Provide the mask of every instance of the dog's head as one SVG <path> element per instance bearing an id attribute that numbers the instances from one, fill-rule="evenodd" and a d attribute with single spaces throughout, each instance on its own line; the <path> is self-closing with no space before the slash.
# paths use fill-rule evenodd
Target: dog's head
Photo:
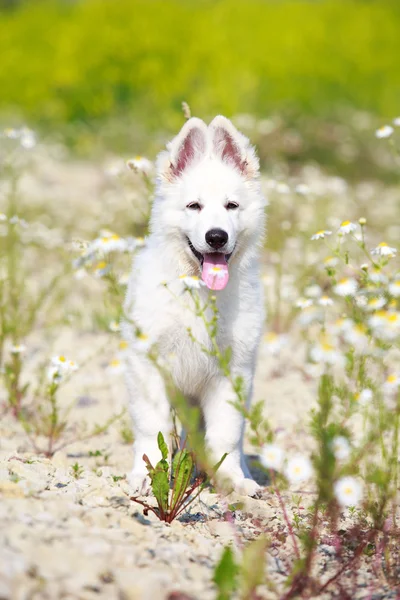
<path id="1" fill-rule="evenodd" d="M 167 146 L 167 151 L 162 153 L 158 160 L 158 192 L 153 209 L 152 230 L 156 233 L 161 233 L 179 244 L 179 250 L 195 272 L 200 270 L 203 281 L 210 289 L 219 290 L 226 286 L 229 278 L 228 264 L 245 252 L 246 248 L 253 246 L 253 252 L 263 232 L 264 210 L 265 203 L 261 194 L 258 178 L 259 164 L 254 150 L 246 137 L 239 133 L 228 119 L 219 115 L 208 126 L 201 120 L 195 117 L 188 120 L 179 133 Z"/>

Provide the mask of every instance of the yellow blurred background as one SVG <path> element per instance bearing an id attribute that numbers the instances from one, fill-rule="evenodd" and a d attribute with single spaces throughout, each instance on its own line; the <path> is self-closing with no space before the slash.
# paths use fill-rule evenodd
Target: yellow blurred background
<path id="1" fill-rule="evenodd" d="M 261 120 L 264 135 L 284 126 L 288 132 L 300 132 L 299 140 L 294 133 L 286 144 L 270 139 L 272 151 L 295 161 L 317 157 L 323 163 L 334 165 L 341 159 L 335 156 L 337 140 L 350 135 L 358 148 L 365 147 L 362 130 L 397 116 L 400 111 L 400 2 L 396 0 L 108 0 L 28 0 L 24 1 L 2 0 L 0 4 L 0 124 L 14 126 L 26 123 L 48 136 L 61 135 L 76 151 L 86 153 L 103 147 L 123 152 L 140 147 L 151 152 L 161 144 L 155 132 L 164 137 L 182 124 L 181 101 L 187 101 L 195 115 L 206 119 L 220 112 L 230 117 L 240 115 L 239 125 L 251 128 L 251 117 Z M 342 161 L 344 169 L 353 172 L 361 168 L 348 159 Z M 359 153 L 368 171 L 369 158 Z M 342 130 L 344 125 L 355 131 L 354 135 Z M 262 154 L 267 161 L 270 149 L 263 149 Z"/>

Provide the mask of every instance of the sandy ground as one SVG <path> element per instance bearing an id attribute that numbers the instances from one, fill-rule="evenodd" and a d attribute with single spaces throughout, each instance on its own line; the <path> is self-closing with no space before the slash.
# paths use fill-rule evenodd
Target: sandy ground
<path id="1" fill-rule="evenodd" d="M 216 592 L 212 579 L 214 567 L 225 545 L 231 543 L 236 548 L 265 532 L 274 540 L 278 535 L 279 545 L 272 541 L 266 560 L 268 576 L 278 587 L 276 592 L 260 587 L 260 598 L 280 598 L 283 594 L 288 562 L 294 553 L 277 499 L 268 485 L 259 500 L 232 495 L 227 499 L 205 491 L 189 511 L 170 525 L 160 522 L 152 515 L 144 516 L 141 507 L 130 501 L 128 488 L 123 478 L 132 466 L 132 449 L 122 440 L 120 423 L 113 424 L 106 433 L 87 441 L 73 443 L 48 459 L 35 453 L 22 429 L 10 415 L 4 415 L 0 421 L 0 600 L 50 599 L 164 600 L 215 600 Z M 277 440 L 288 452 L 309 450 L 306 432 L 309 412 L 315 393 L 316 383 L 302 374 L 304 355 L 302 348 L 291 343 L 279 357 L 271 357 L 261 350 L 255 385 L 255 399 L 265 399 L 265 413 L 277 432 Z M 83 178 L 79 166 L 68 169 L 65 165 L 57 174 L 44 168 L 39 178 L 24 181 L 25 191 L 35 200 L 43 202 L 43 192 L 50 201 L 56 196 L 60 201 L 50 208 L 64 224 L 71 224 L 71 216 L 84 198 L 93 216 L 88 226 L 83 220 L 79 229 L 95 231 L 96 225 L 103 223 L 100 213 L 106 209 L 112 183 L 95 169 L 89 169 Z M 122 374 L 109 375 L 105 366 L 113 353 L 96 354 L 63 390 L 62 401 L 66 405 L 73 400 L 77 402 L 70 416 L 74 422 L 101 423 L 126 406 L 126 394 Z M 98 348 L 111 343 L 109 335 L 71 327 L 50 334 L 38 331 L 27 342 L 27 363 L 33 369 L 38 357 L 62 353 L 82 364 Z M 395 592 L 388 590 L 369 573 L 368 558 L 364 567 L 355 573 L 348 573 L 353 598 L 395 598 Z M 317 570 L 323 581 L 336 571 L 333 546 L 328 542 L 319 547 Z M 233 524 L 224 519 L 227 502 L 243 502 L 235 513 Z M 302 491 L 304 510 L 312 499 L 312 489 L 306 486 Z M 74 179 L 84 180 L 78 195 L 69 184 Z M 71 466 L 77 462 L 82 469 L 80 476 L 74 478 Z M 290 514 L 292 493 L 299 490 L 294 489 L 286 494 Z M 96 210 L 96 198 L 100 194 L 102 198 L 101 210 Z M 331 598 L 335 593 L 331 590 L 320 598 Z"/>

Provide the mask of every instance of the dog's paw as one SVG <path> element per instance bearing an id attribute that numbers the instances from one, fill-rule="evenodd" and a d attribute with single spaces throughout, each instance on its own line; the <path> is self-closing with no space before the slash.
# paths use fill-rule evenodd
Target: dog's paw
<path id="1" fill-rule="evenodd" d="M 262 488 L 254 480 L 247 478 L 242 478 L 233 482 L 234 484 L 234 489 L 236 493 L 247 496 L 254 497 L 260 497 L 262 492 Z"/>
<path id="2" fill-rule="evenodd" d="M 127 480 L 131 491 L 133 495 L 147 496 L 151 493 L 151 489 L 150 482 L 149 478 L 146 473 L 141 472 L 134 470 L 128 475 Z"/>

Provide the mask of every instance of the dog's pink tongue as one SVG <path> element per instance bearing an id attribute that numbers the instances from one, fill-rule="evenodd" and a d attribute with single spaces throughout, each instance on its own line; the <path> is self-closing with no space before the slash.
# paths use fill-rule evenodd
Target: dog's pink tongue
<path id="1" fill-rule="evenodd" d="M 224 254 L 219 253 L 204 254 L 204 258 L 202 270 L 202 279 L 208 288 L 212 290 L 221 290 L 225 288 L 228 282 L 229 278 L 228 266 Z"/>

